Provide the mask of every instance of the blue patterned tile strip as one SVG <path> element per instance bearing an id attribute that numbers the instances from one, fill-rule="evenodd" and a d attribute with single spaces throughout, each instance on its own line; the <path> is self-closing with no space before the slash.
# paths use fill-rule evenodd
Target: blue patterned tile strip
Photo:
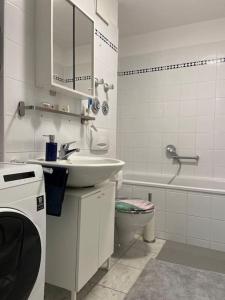
<path id="1" fill-rule="evenodd" d="M 112 43 L 109 39 L 104 36 L 101 32 L 96 29 L 95 30 L 95 35 L 99 37 L 104 42 L 116 52 L 118 52 L 118 47 Z"/>
<path id="2" fill-rule="evenodd" d="M 140 69 L 125 71 L 118 72 L 118 76 L 126 76 L 142 74 L 155 72 L 171 70 L 183 68 L 193 67 L 211 64 L 225 63 L 225 56 L 224 58 L 208 59 L 197 61 L 190 62 L 178 64 L 174 64 L 165 66 L 153 67 Z"/>
<path id="3" fill-rule="evenodd" d="M 53 78 L 58 81 L 65 83 L 68 83 L 73 82 L 73 78 L 67 78 L 65 79 L 57 75 L 54 75 Z M 85 75 L 83 76 L 79 76 L 75 77 L 75 81 L 91 80 L 91 76 L 89 75 Z"/>

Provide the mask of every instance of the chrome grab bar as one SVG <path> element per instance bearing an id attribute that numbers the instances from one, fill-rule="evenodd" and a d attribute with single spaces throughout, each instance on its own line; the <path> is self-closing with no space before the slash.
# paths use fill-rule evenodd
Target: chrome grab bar
<path id="1" fill-rule="evenodd" d="M 174 159 L 185 160 L 194 160 L 198 161 L 200 157 L 199 155 L 193 156 L 182 156 L 176 155 L 178 156 L 170 156 Z"/>

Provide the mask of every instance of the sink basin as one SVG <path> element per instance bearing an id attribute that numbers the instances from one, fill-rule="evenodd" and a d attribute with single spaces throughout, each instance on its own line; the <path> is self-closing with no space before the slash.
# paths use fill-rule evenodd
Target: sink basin
<path id="1" fill-rule="evenodd" d="M 43 166 L 61 167 L 65 167 L 69 169 L 69 175 L 67 185 L 69 187 L 88 187 L 93 186 L 99 184 L 108 179 L 122 169 L 125 163 L 120 160 L 102 157 L 93 157 L 81 156 L 71 157 L 71 158 L 67 160 L 57 160 L 56 162 L 52 162 L 46 161 L 42 158 L 28 161 L 31 163 L 40 164 Z"/>

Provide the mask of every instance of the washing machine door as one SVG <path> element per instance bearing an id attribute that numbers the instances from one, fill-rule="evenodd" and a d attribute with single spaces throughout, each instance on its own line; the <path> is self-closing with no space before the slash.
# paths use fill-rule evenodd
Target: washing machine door
<path id="1" fill-rule="evenodd" d="M 4 208 L 6 209 L 0 209 L 0 300 L 27 300 L 29 297 L 36 281 L 39 271 L 41 260 L 41 239 L 38 230 L 33 222 L 23 213 L 17 210 Z"/>

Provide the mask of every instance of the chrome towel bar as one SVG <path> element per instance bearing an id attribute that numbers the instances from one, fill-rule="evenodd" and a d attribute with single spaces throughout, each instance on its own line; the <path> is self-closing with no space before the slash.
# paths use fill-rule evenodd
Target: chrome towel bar
<path id="1" fill-rule="evenodd" d="M 37 105 L 25 105 L 25 103 L 24 101 L 20 101 L 18 105 L 18 113 L 20 117 L 26 116 L 25 115 L 25 111 L 28 110 L 45 112 L 50 113 L 58 114 L 75 117 L 79 117 L 81 119 L 81 123 L 83 123 L 86 121 L 95 120 L 95 117 L 88 116 L 81 114 L 77 114 L 69 112 L 62 111 L 45 107 L 44 107 Z"/>

